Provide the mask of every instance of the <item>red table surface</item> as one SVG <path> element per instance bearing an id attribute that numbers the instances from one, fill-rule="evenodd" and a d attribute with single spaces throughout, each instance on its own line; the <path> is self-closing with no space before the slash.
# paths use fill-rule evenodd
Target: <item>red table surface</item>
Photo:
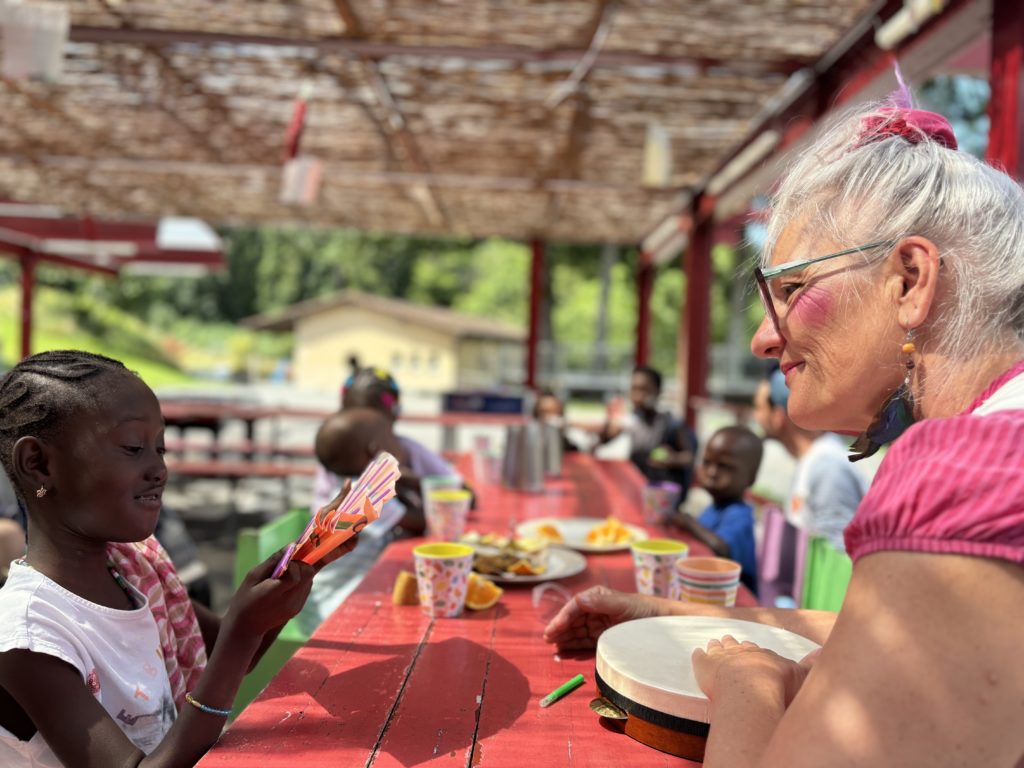
<path id="1" fill-rule="evenodd" d="M 299 766 L 413 766 L 423 764 L 471 766 L 623 766 L 700 765 L 662 753 L 604 727 L 588 705 L 595 694 L 594 653 L 560 654 L 541 638 L 553 602 L 534 609 L 531 585 L 508 586 L 497 606 L 454 619 L 430 619 L 414 606 L 392 606 L 391 590 L 399 570 L 413 570 L 411 550 L 418 540 L 391 544 L 354 593 L 325 622 L 199 764 L 202 768 L 237 766 L 272 768 Z M 625 522 L 642 525 L 642 475 L 628 462 L 601 462 L 588 455 L 568 455 L 560 479 L 548 482 L 544 494 L 527 494 L 477 482 L 478 506 L 470 521 L 471 530 L 507 532 L 511 522 L 549 516 L 617 517 Z M 557 583 L 574 592 L 599 583 L 630 592 L 635 589 L 631 556 L 628 551 L 587 556 L 587 571 Z M 579 672 L 587 678 L 583 686 L 548 708 L 539 708 L 538 700 Z M 706 547 L 674 530 L 670 535 L 687 540 L 693 553 L 706 554 Z M 755 605 L 754 597 L 741 587 L 738 605 Z M 666 535 L 667 531 L 650 529 L 651 535 Z"/>

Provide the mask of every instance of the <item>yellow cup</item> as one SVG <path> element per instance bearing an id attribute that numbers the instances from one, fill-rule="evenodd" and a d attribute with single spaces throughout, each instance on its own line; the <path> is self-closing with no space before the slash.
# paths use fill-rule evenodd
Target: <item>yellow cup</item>
<path id="1" fill-rule="evenodd" d="M 475 551 L 468 545 L 445 542 L 419 545 L 413 550 L 421 610 L 431 616 L 441 618 L 456 617 L 462 613 Z"/>
<path id="2" fill-rule="evenodd" d="M 685 542 L 669 539 L 649 539 L 633 542 L 631 546 L 634 563 L 637 591 L 641 594 L 665 597 L 670 595 L 676 562 L 687 556 L 689 547 Z"/>

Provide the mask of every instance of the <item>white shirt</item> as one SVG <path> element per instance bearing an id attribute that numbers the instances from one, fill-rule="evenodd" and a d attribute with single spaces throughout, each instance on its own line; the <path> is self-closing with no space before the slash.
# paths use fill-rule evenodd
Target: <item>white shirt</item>
<path id="1" fill-rule="evenodd" d="M 11 564 L 10 577 L 0 592 L 0 652 L 16 649 L 24 649 L 53 656 L 74 667 L 80 674 L 83 682 L 133 743 L 147 755 L 160 743 L 172 725 L 177 714 L 162 656 L 157 627 L 145 597 L 131 586 L 137 609 L 118 610 L 90 602 L 67 590 L 21 561 Z M 0 726 L 0 766 L 7 768 L 61 768 L 60 762 L 38 732 L 25 743 Z"/>
<path id="2" fill-rule="evenodd" d="M 845 551 L 843 531 L 852 518 L 867 488 L 867 482 L 849 461 L 847 448 L 842 439 L 832 433 L 825 433 L 813 441 L 807 453 L 797 461 L 792 488 L 785 512 L 790 523 L 814 535 L 825 537 L 840 551 Z"/>

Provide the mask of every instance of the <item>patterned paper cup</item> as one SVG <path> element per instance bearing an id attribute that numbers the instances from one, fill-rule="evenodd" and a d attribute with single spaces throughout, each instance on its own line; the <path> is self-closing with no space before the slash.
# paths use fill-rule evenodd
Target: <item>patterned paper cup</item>
<path id="1" fill-rule="evenodd" d="M 649 539 L 635 542 L 631 546 L 634 563 L 637 591 L 641 594 L 668 597 L 673 583 L 675 563 L 688 555 L 688 545 L 684 542 L 667 539 Z"/>
<path id="2" fill-rule="evenodd" d="M 645 522 L 649 525 L 657 525 L 666 522 L 675 510 L 681 493 L 681 486 L 673 482 L 667 481 L 646 485 L 643 491 L 643 506 Z"/>
<path id="3" fill-rule="evenodd" d="M 460 488 L 432 490 L 427 493 L 428 502 L 425 506 L 426 523 L 429 537 L 442 541 L 457 541 L 464 532 L 472 497 L 469 491 Z"/>
<path id="4" fill-rule="evenodd" d="M 466 597 L 468 578 L 474 558 L 474 549 L 468 545 L 449 543 L 434 543 L 417 546 L 413 549 L 420 605 L 425 614 L 439 618 L 449 618 L 458 616 L 462 613 Z"/>
<path id="5" fill-rule="evenodd" d="M 741 564 L 725 558 L 707 557 L 679 559 L 675 565 L 675 570 L 670 598 L 704 604 L 724 606 L 734 606 L 740 579 Z"/>

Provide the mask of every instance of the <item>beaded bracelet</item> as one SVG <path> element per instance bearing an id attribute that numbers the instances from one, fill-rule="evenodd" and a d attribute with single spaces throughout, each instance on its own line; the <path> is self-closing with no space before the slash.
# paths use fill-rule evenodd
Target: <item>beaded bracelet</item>
<path id="1" fill-rule="evenodd" d="M 203 704 L 194 698 L 189 691 L 185 695 L 186 702 L 203 712 L 223 717 L 229 717 L 232 713 L 232 709 L 220 709 Z"/>

